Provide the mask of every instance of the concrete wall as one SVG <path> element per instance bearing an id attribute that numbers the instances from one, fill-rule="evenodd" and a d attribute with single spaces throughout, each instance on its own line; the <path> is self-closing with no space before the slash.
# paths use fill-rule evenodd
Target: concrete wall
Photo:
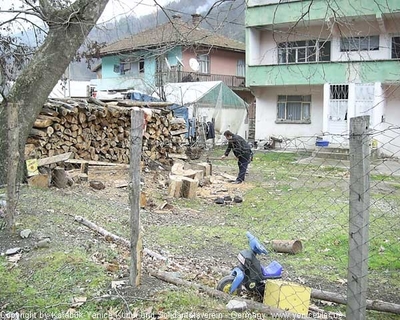
<path id="1" fill-rule="evenodd" d="M 245 60 L 245 53 L 235 52 L 217 49 L 214 49 L 209 52 L 210 58 L 210 74 L 230 75 L 235 76 L 237 73 L 237 64 L 239 59 Z M 196 52 L 192 50 L 185 50 L 182 55 L 183 61 L 185 66 L 183 70 L 189 72 L 193 71 L 189 65 L 189 60 L 192 58 L 196 58 Z"/>
<path id="2" fill-rule="evenodd" d="M 256 129 L 255 140 L 261 140 L 266 139 L 271 136 L 291 138 L 304 136 L 305 140 L 310 140 L 311 145 L 315 145 L 315 138 L 310 138 L 315 135 L 321 135 L 323 129 L 321 120 L 323 115 L 323 86 L 290 86 L 282 87 L 277 87 L 259 88 L 254 90 L 256 97 Z M 311 95 L 311 124 L 298 124 L 276 123 L 277 111 L 277 99 L 278 95 Z"/>
<path id="3" fill-rule="evenodd" d="M 383 121 L 377 125 L 373 127 L 375 133 L 373 137 L 378 143 L 379 153 L 384 156 L 400 158 L 400 131 L 399 127 L 400 111 L 400 85 L 387 85 L 383 87 L 385 99 L 385 112 L 382 119 Z M 376 134 L 377 131 L 382 132 L 381 134 Z"/>

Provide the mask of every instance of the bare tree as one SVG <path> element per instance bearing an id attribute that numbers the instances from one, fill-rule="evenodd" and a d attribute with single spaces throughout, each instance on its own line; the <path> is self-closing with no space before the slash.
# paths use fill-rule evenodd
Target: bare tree
<path id="1" fill-rule="evenodd" d="M 8 102 L 17 103 L 21 106 L 19 112 L 19 149 L 22 154 L 26 140 L 32 126 L 48 96 L 62 75 L 104 10 L 109 0 L 92 1 L 88 0 L 78 0 L 72 3 L 64 0 L 41 0 L 37 1 L 25 0 L 23 9 L 19 8 L 6 11 L 0 10 L 0 14 L 13 14 L 13 18 L 0 24 L 3 31 L 7 28 L 7 24 L 16 23 L 30 23 L 36 31 L 45 29 L 47 34 L 42 44 L 32 56 L 28 63 L 20 57 L 26 52 L 26 47 L 13 40 L 11 36 L 0 35 L 0 62 L 1 66 L 13 65 L 21 66 L 21 71 L 7 96 L 3 96 L 3 100 L 0 106 L 0 150 L 7 150 L 7 115 L 6 108 Z M 0 172 L 6 172 L 7 164 L 7 152 L 0 152 Z M 8 70 L 3 67 L 3 74 L 0 79 L 4 86 L 6 77 L 4 72 Z M 5 175 L 0 175 L 0 185 L 5 184 Z M 4 53 L 8 51 L 15 53 L 8 56 Z M 43 26 L 38 21 L 42 22 Z"/>

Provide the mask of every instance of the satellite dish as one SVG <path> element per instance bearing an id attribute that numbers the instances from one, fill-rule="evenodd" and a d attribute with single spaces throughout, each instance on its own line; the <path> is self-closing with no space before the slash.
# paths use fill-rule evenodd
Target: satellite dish
<path id="1" fill-rule="evenodd" d="M 169 70 L 171 70 L 171 68 L 170 64 L 165 56 L 165 62 L 168 69 Z"/>
<path id="2" fill-rule="evenodd" d="M 184 67 L 184 65 L 182 61 L 179 57 L 176 56 L 176 58 L 179 64 L 183 67 Z"/>
<path id="3" fill-rule="evenodd" d="M 196 60 L 198 59 L 192 58 L 189 61 L 189 65 L 192 70 L 196 72 L 199 71 L 200 66 L 198 61 Z"/>

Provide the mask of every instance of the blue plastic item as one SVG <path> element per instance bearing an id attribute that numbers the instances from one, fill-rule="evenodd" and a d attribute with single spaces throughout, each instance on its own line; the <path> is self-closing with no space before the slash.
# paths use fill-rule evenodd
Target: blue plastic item
<path id="1" fill-rule="evenodd" d="M 247 237 L 249 241 L 249 245 L 254 254 L 268 254 L 268 252 L 264 246 L 259 242 L 259 240 L 248 231 L 246 233 L 246 237 Z"/>
<path id="2" fill-rule="evenodd" d="M 231 285 L 230 292 L 228 293 L 232 294 L 240 285 L 243 282 L 245 274 L 244 273 L 240 268 L 236 267 L 232 270 L 232 271 L 231 275 L 235 276 L 235 278 Z"/>
<path id="3" fill-rule="evenodd" d="M 317 141 L 316 142 L 316 146 L 323 147 L 327 147 L 329 145 L 329 141 L 321 140 Z"/>
<path id="4" fill-rule="evenodd" d="M 276 261 L 272 261 L 268 266 L 261 266 L 262 272 L 264 277 L 267 278 L 280 278 L 282 274 L 283 267 Z"/>

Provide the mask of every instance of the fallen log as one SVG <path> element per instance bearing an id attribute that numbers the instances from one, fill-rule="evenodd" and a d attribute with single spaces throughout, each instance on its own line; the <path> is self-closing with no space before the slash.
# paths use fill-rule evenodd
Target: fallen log
<path id="1" fill-rule="evenodd" d="M 130 248 L 130 241 L 124 238 L 114 234 L 86 219 L 81 216 L 75 216 L 75 221 L 80 223 L 84 225 L 90 229 L 95 231 L 104 236 L 107 240 L 115 242 L 120 244 L 128 248 Z M 166 262 L 167 258 L 149 249 L 145 248 L 144 247 L 143 252 L 146 254 L 156 259 L 162 260 Z"/>
<path id="2" fill-rule="evenodd" d="M 398 304 L 390 303 L 378 300 L 366 300 L 366 308 L 369 310 L 373 310 L 382 312 L 386 312 L 396 314 L 400 314 L 400 305 Z M 347 296 L 340 294 L 316 289 L 312 289 L 311 294 L 311 298 L 327 301 L 333 302 L 346 305 L 347 303 Z"/>
<path id="3" fill-rule="evenodd" d="M 130 248 L 130 241 L 126 239 L 111 233 L 105 229 L 86 219 L 81 216 L 75 216 L 74 220 L 101 234 L 102 235 L 108 240 L 110 240 L 114 242 L 119 243 L 126 247 Z"/>
<path id="4" fill-rule="evenodd" d="M 233 296 L 221 291 L 205 286 L 178 278 L 175 277 L 165 272 L 157 271 L 150 271 L 150 275 L 155 277 L 166 282 L 179 286 L 183 286 L 190 287 L 205 293 L 214 298 L 217 298 L 227 303 L 228 302 L 233 299 Z M 245 301 L 247 306 L 247 310 L 255 311 L 261 314 L 265 314 L 270 315 L 275 317 L 273 318 L 294 319 L 302 319 L 313 320 L 311 318 L 293 313 L 280 309 L 268 306 L 258 302 L 250 300 L 244 299 L 239 300 Z"/>

